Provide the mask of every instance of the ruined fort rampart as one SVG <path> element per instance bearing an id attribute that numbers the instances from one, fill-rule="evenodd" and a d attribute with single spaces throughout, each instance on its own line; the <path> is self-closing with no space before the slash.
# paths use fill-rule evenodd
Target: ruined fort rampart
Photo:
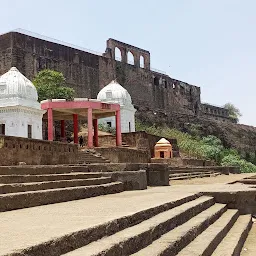
<path id="1" fill-rule="evenodd" d="M 201 104 L 200 97 L 200 87 L 183 82 L 170 77 L 162 72 L 153 70 L 150 64 L 150 52 L 128 44 L 112 39 L 108 39 L 105 53 L 99 54 L 47 38 L 25 31 L 18 30 L 4 34 L 0 36 L 0 75 L 7 71 L 10 67 L 15 66 L 28 78 L 33 79 L 37 72 L 43 69 L 53 69 L 62 72 L 66 78 L 69 85 L 74 88 L 79 97 L 83 97 L 96 98 L 98 91 L 113 79 L 117 79 L 120 84 L 126 88 L 131 95 L 135 107 L 140 111 L 153 111 L 160 112 L 167 116 L 171 116 L 175 113 L 194 115 L 202 115 L 225 120 L 229 120 L 226 110 L 216 111 L 215 107 L 210 105 L 206 106 Z M 128 53 L 131 53 L 134 59 L 132 64 L 128 63 Z M 116 52 L 118 48 L 121 54 L 121 59 L 117 59 Z"/>

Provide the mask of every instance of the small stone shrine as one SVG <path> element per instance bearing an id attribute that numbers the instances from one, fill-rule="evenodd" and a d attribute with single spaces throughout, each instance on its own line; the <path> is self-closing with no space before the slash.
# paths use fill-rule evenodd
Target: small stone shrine
<path id="1" fill-rule="evenodd" d="M 164 138 L 161 138 L 156 144 L 154 148 L 154 158 L 158 159 L 162 158 L 166 159 L 174 157 L 173 156 L 172 146 L 169 141 Z"/>

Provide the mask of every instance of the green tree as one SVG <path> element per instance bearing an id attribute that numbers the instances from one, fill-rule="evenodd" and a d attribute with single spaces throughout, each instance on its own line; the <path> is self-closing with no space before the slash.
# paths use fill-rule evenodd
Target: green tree
<path id="1" fill-rule="evenodd" d="M 68 100 L 72 100 L 74 98 L 75 92 L 73 88 L 67 87 L 66 83 L 65 78 L 61 72 L 46 69 L 39 72 L 36 76 L 33 81 L 33 83 L 37 89 L 38 95 L 38 100 L 39 102 L 43 100 L 50 99 L 59 98 Z"/>
<path id="2" fill-rule="evenodd" d="M 239 121 L 239 119 L 242 115 L 239 109 L 235 107 L 232 103 L 226 103 L 223 107 L 228 110 L 229 116 L 229 117 L 233 119 L 237 122 Z"/>

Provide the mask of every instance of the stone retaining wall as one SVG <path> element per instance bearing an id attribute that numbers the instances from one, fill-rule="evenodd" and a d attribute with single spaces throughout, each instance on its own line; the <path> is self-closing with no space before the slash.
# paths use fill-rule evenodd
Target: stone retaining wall
<path id="1" fill-rule="evenodd" d="M 145 149 L 150 151 L 151 157 L 154 157 L 154 147 L 155 145 L 162 137 L 151 134 L 149 134 L 143 131 L 138 131 L 140 132 L 124 133 L 122 134 L 122 138 L 124 142 L 133 147 L 135 147 L 139 149 Z M 173 153 L 174 157 L 179 156 L 179 150 L 177 145 L 177 141 L 176 139 L 166 138 L 172 145 L 173 147 Z"/>
<path id="2" fill-rule="evenodd" d="M 216 202 L 218 203 L 227 204 L 228 208 L 233 209 L 238 209 L 241 215 L 242 214 L 256 214 L 256 199 L 255 201 L 256 195 L 256 191 L 250 190 L 247 188 L 243 189 L 245 190 L 237 191 L 225 191 L 227 192 L 221 191 L 215 191 L 217 192 L 211 191 L 207 192 L 203 192 L 201 193 L 208 196 L 212 196 L 214 197 Z"/>
<path id="3" fill-rule="evenodd" d="M 149 134 L 144 131 L 137 131 L 139 132 L 122 133 L 122 138 L 123 142 L 124 142 L 131 147 L 136 148 L 140 150 L 147 150 L 152 158 L 153 156 L 154 158 L 154 147 L 155 145 L 162 137 L 151 134 Z M 108 147 L 115 146 L 115 137 L 112 135 L 101 135 L 103 136 L 99 136 L 99 145 L 102 147 Z M 174 157 L 180 156 L 179 155 L 179 149 L 177 144 L 177 140 L 175 139 L 165 138 L 172 144 L 173 148 L 173 153 Z"/>
<path id="4" fill-rule="evenodd" d="M 114 147 L 109 147 L 107 148 L 96 148 L 96 151 L 100 153 L 101 155 L 110 160 L 110 162 L 115 163 L 146 163 L 150 162 L 150 158 L 148 152 L 148 151 L 143 150 L 139 150 L 130 148 Z"/>
<path id="5" fill-rule="evenodd" d="M 77 145 L 58 142 L 54 142 L 32 139 L 23 138 L 19 137 L 5 136 L 0 136 L 0 165 L 3 166 L 13 165 L 17 165 L 22 162 L 31 165 L 39 165 L 62 164 L 66 164 L 75 163 L 77 158 L 78 149 Z"/>
<path id="6" fill-rule="evenodd" d="M 215 165 L 214 161 L 198 159 L 186 158 L 179 158 L 175 157 L 175 158 L 166 159 L 162 158 L 158 159 L 152 158 L 151 161 L 153 163 L 165 163 L 170 165 L 171 166 L 205 166 L 215 166 Z"/>

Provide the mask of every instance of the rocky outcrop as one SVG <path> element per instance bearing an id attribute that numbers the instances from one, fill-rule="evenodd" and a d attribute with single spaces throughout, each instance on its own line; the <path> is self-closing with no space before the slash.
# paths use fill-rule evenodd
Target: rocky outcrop
<path id="1" fill-rule="evenodd" d="M 172 113 L 172 115 L 168 115 L 162 112 L 153 112 L 149 110 L 144 109 L 140 109 L 137 113 L 137 118 L 144 123 L 154 124 L 162 126 L 164 124 L 172 128 L 175 128 L 181 131 L 190 133 L 193 125 L 197 127 L 199 133 L 203 136 L 214 135 L 221 139 L 225 147 L 231 147 L 236 149 L 243 154 L 256 152 L 256 127 L 240 124 L 233 123 L 229 121 L 224 121 L 216 120 L 213 118 L 207 118 L 200 116 L 191 115 L 176 113 Z"/>

